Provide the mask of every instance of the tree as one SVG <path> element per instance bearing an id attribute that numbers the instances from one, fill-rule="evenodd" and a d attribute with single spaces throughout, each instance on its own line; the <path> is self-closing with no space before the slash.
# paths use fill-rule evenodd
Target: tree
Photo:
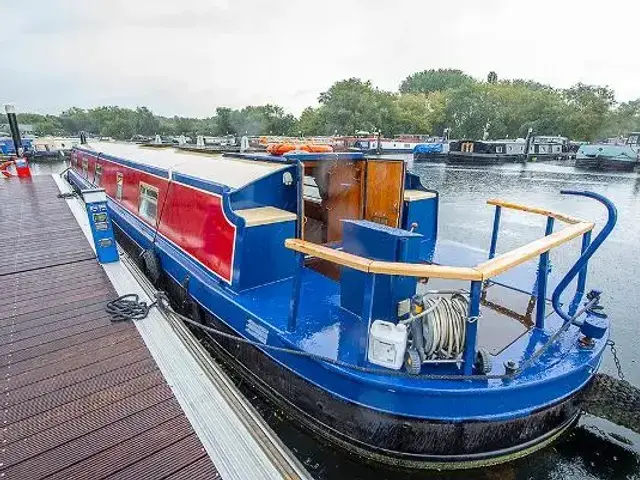
<path id="1" fill-rule="evenodd" d="M 398 114 L 395 94 L 377 89 L 368 81 L 363 81 L 357 78 L 351 78 L 333 84 L 327 91 L 321 93 L 319 97 L 320 106 L 317 111 L 324 121 L 317 134 L 330 135 L 336 131 L 344 135 L 353 135 L 356 131 L 365 130 L 369 131 L 380 130 L 386 135 L 392 135 L 397 132 L 397 120 Z"/>
<path id="2" fill-rule="evenodd" d="M 397 97 L 397 118 L 396 122 L 398 130 L 403 133 L 424 134 L 429 134 L 440 133 L 445 127 L 445 116 L 446 98 L 444 92 L 434 92 L 427 94 L 405 94 Z"/>
<path id="3" fill-rule="evenodd" d="M 605 129 L 607 118 L 611 109 L 615 104 L 615 95 L 613 91 L 607 87 L 588 85 L 577 83 L 577 84 L 563 91 L 563 95 L 569 107 L 569 122 L 571 130 L 568 134 L 573 138 L 584 140 L 591 140 L 602 134 Z"/>
<path id="4" fill-rule="evenodd" d="M 401 84 L 399 89 L 401 93 L 428 93 L 432 92 L 458 88 L 476 83 L 474 79 L 460 70 L 454 69 L 432 69 L 415 73 L 407 77 Z"/>
<path id="5" fill-rule="evenodd" d="M 494 71 L 490 71 L 487 77 L 487 82 L 491 84 L 496 84 L 498 81 L 498 76 L 496 72 Z"/>

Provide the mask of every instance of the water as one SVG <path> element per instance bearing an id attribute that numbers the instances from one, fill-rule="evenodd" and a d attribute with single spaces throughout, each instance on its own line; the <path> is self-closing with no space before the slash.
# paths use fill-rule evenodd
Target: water
<path id="1" fill-rule="evenodd" d="M 640 330 L 636 316 L 640 302 L 636 290 L 640 271 L 640 174 L 586 173 L 569 167 L 544 164 L 511 165 L 478 169 L 445 167 L 441 165 L 415 164 L 411 168 L 420 175 L 425 186 L 439 191 L 441 196 L 439 234 L 441 238 L 464 241 L 482 249 L 488 248 L 494 208 L 484 204 L 488 198 L 498 198 L 557 210 L 585 219 L 591 219 L 603 226 L 607 213 L 594 200 L 559 195 L 560 189 L 589 190 L 604 194 L 615 202 L 619 213 L 619 222 L 614 232 L 590 263 L 588 287 L 604 289 L 603 302 L 612 322 L 612 338 L 616 343 L 624 372 L 631 383 L 640 386 L 640 349 L 638 345 Z M 603 420 L 586 415 L 582 418 L 578 427 L 551 446 L 526 458 L 500 466 L 476 471 L 456 472 L 406 472 L 365 464 L 359 459 L 319 442 L 290 422 L 278 411 L 255 396 L 250 387 L 238 381 L 240 388 L 249 396 L 264 417 L 316 479 L 323 480 L 340 478 L 351 479 L 402 480 L 433 479 L 640 479 L 640 436 Z M 539 237 L 544 233 L 544 218 L 533 215 L 503 211 L 498 251 L 505 251 Z M 579 240 L 551 255 L 555 271 L 564 272 L 579 251 Z M 34 164 L 34 170 L 41 174 L 60 172 L 65 165 L 51 162 Z M 601 370 L 615 376 L 616 370 L 611 355 L 607 352 Z"/>

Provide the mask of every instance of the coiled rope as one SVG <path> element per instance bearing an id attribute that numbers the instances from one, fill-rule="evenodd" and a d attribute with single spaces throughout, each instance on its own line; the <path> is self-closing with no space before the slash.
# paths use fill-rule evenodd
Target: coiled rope
<path id="1" fill-rule="evenodd" d="M 106 311 L 111 317 L 111 322 L 120 322 L 132 320 L 140 320 L 147 317 L 151 308 L 157 304 L 157 300 L 148 305 L 146 302 L 140 300 L 139 296 L 136 294 L 127 294 L 107 303 L 106 307 Z"/>

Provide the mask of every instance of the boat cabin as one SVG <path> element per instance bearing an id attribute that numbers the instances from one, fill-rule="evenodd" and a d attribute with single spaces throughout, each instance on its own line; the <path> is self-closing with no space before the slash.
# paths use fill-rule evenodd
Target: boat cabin
<path id="1" fill-rule="evenodd" d="M 567 137 L 557 136 L 534 136 L 530 141 L 528 154 L 534 156 L 561 156 L 568 151 L 569 141 Z"/>

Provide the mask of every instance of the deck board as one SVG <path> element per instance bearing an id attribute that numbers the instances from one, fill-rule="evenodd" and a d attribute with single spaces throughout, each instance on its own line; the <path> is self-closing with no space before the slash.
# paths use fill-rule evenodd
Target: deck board
<path id="1" fill-rule="evenodd" d="M 0 182 L 0 290 L 4 294 L 0 306 L 0 374 L 3 379 L 2 439 L 3 451 L 0 472 L 4 478 L 36 480 L 42 478 L 192 478 L 215 479 L 220 477 L 133 324 L 129 323 L 111 323 L 104 310 L 105 303 L 117 295 L 65 201 L 57 197 L 59 190 L 51 177 L 41 176 L 29 181 L 12 179 Z"/>

